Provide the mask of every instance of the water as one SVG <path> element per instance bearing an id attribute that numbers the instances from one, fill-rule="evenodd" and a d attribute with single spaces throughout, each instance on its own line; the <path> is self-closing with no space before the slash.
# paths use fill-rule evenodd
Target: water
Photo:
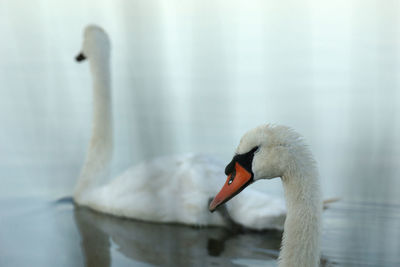
<path id="1" fill-rule="evenodd" d="M 2 214 L 0 224 L 1 253 L 0 266 L 133 266 L 276 266 L 276 258 L 279 252 L 281 233 L 276 231 L 255 232 L 257 231 L 232 232 L 222 228 L 198 228 L 180 225 L 151 223 L 118 218 L 95 212 L 85 208 L 74 206 L 71 200 L 59 202 L 35 198 L 0 199 Z M 400 258 L 398 253 L 400 228 L 400 206 L 379 205 L 372 203 L 337 202 L 324 212 L 324 220 L 322 250 L 322 266 L 399 266 Z"/>
<path id="2" fill-rule="evenodd" d="M 159 264 L 158 258 L 174 264 L 259 265 L 274 264 L 280 238 L 276 233 L 247 233 L 236 235 L 228 234 L 220 229 L 197 229 L 180 226 L 164 226 L 116 219 L 75 208 L 71 203 L 54 203 L 59 197 L 70 196 L 81 167 L 89 138 L 92 100 L 90 79 L 87 63 L 77 65 L 72 58 L 80 51 L 83 26 L 96 22 L 108 31 L 112 39 L 113 101 L 115 147 L 112 175 L 119 174 L 130 165 L 156 156 L 192 152 L 208 153 L 228 163 L 242 134 L 254 126 L 267 122 L 290 125 L 305 136 L 318 162 L 324 196 L 341 198 L 324 213 L 323 255 L 328 265 L 349 266 L 399 266 L 400 144 L 400 100 L 399 96 L 400 52 L 400 10 L 398 1 L 342 1 L 326 2 L 314 1 L 283 3 L 271 1 L 167 1 L 83 1 L 74 0 L 59 2 L 43 0 L 26 1 L 16 0 L 0 2 L 0 31 L 3 37 L 0 52 L 0 244 L 0 266 L 25 266 L 32 263 L 38 266 L 78 266 L 102 256 L 97 265 Z M 251 186 L 277 196 L 283 195 L 280 180 L 261 181 Z M 212 239 L 220 250 L 219 254 L 207 246 Z M 90 221 L 94 232 L 87 234 L 84 225 Z M 82 242 L 88 235 L 97 238 L 95 242 Z M 156 242 L 153 233 L 162 236 L 162 242 Z"/>
<path id="3" fill-rule="evenodd" d="M 58 203 L 34 199 L 15 199 L 0 202 L 2 209 L 11 206 L 20 208 L 2 215 L 0 235 L 2 240 L 7 240 L 7 246 L 1 247 L 1 266 L 24 266 L 28 264 L 32 266 L 83 266 L 86 262 L 87 266 L 121 266 L 132 264 L 139 266 L 166 265 L 171 266 L 228 266 L 247 259 L 264 261 L 274 263 L 274 258 L 279 247 L 281 235 L 277 232 L 263 233 L 234 234 L 220 228 L 198 228 L 176 225 L 158 224 L 122 219 L 94 212 L 84 208 L 74 207 L 72 202 Z"/>
<path id="4" fill-rule="evenodd" d="M 368 202 L 339 202 L 324 213 L 323 253 L 334 263 L 339 266 L 400 266 L 399 248 L 400 242 L 399 238 L 400 234 L 400 205 L 394 205 L 380 204 Z"/>

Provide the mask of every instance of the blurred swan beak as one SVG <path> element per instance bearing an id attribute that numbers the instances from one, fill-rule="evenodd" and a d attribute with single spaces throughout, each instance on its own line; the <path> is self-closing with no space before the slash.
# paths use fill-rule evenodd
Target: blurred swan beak
<path id="1" fill-rule="evenodd" d="M 228 175 L 226 182 L 220 191 L 213 200 L 208 208 L 211 212 L 215 211 L 218 207 L 226 202 L 239 193 L 253 181 L 253 175 L 239 164 L 236 161 L 234 171 Z"/>
<path id="2" fill-rule="evenodd" d="M 80 62 L 85 60 L 86 58 L 86 57 L 83 53 L 79 53 L 75 58 L 77 62 Z"/>

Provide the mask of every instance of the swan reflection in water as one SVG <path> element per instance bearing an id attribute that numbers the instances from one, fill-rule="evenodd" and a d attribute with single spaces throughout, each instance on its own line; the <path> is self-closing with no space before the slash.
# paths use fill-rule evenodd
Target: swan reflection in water
<path id="1" fill-rule="evenodd" d="M 111 249 L 117 248 L 117 253 L 121 253 L 135 262 L 156 265 L 186 266 L 197 265 L 205 266 L 212 265 L 224 266 L 256 261 L 276 263 L 276 258 L 278 254 L 281 240 L 281 233 L 277 231 L 253 232 L 248 232 L 241 230 L 229 231 L 223 228 L 198 228 L 180 225 L 151 223 L 116 217 L 95 212 L 87 208 L 75 206 L 74 211 L 74 218 L 81 236 L 81 244 L 86 266 L 110 266 L 113 260 L 115 264 L 117 259 L 111 259 Z"/>

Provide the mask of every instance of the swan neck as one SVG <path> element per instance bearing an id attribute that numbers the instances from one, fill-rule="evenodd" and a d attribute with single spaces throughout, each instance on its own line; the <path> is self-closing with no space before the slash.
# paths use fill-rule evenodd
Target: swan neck
<path id="1" fill-rule="evenodd" d="M 77 202 L 81 204 L 84 202 L 84 197 L 89 190 L 102 183 L 109 175 L 109 170 L 112 154 L 113 141 L 112 134 L 112 118 L 111 95 L 111 80 L 109 57 L 94 57 L 89 60 L 93 86 L 93 106 L 92 129 L 90 141 L 85 162 L 76 186 L 74 195 Z"/>
<path id="2" fill-rule="evenodd" d="M 101 63 L 96 60 L 91 61 L 90 64 L 93 80 L 93 121 L 92 138 L 99 135 L 103 138 L 108 139 L 112 138 L 111 137 L 112 112 L 111 105 L 111 86 L 110 69 L 108 60 L 104 59 Z"/>
<path id="3" fill-rule="evenodd" d="M 285 223 L 281 251 L 279 259 L 279 266 L 293 266 L 306 267 L 319 266 L 320 256 L 320 252 L 319 248 L 320 244 L 321 220 L 322 204 L 318 174 L 313 160 L 306 157 L 301 162 L 297 162 L 291 166 L 282 178 L 287 209 L 287 215 Z"/>

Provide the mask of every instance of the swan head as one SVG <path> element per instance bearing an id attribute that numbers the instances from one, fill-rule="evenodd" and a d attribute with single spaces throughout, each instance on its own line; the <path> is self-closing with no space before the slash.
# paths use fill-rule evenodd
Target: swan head
<path id="1" fill-rule="evenodd" d="M 76 61 L 80 62 L 86 60 L 84 59 L 89 59 L 107 56 L 108 57 L 110 53 L 110 41 L 108 36 L 106 32 L 100 27 L 96 25 L 90 25 L 85 28 L 84 33 L 84 38 L 81 52 L 75 57 Z"/>
<path id="2" fill-rule="evenodd" d="M 297 156 L 304 156 L 305 146 L 300 135 L 290 128 L 285 126 L 271 125 L 267 124 L 255 128 L 249 131 L 242 137 L 231 162 L 226 166 L 225 171 L 227 179 L 221 190 L 211 203 L 209 208 L 212 212 L 218 207 L 239 193 L 246 187 L 255 181 L 262 179 L 271 179 L 277 177 L 283 177 L 286 171 L 290 169 L 290 164 L 292 164 Z"/>

